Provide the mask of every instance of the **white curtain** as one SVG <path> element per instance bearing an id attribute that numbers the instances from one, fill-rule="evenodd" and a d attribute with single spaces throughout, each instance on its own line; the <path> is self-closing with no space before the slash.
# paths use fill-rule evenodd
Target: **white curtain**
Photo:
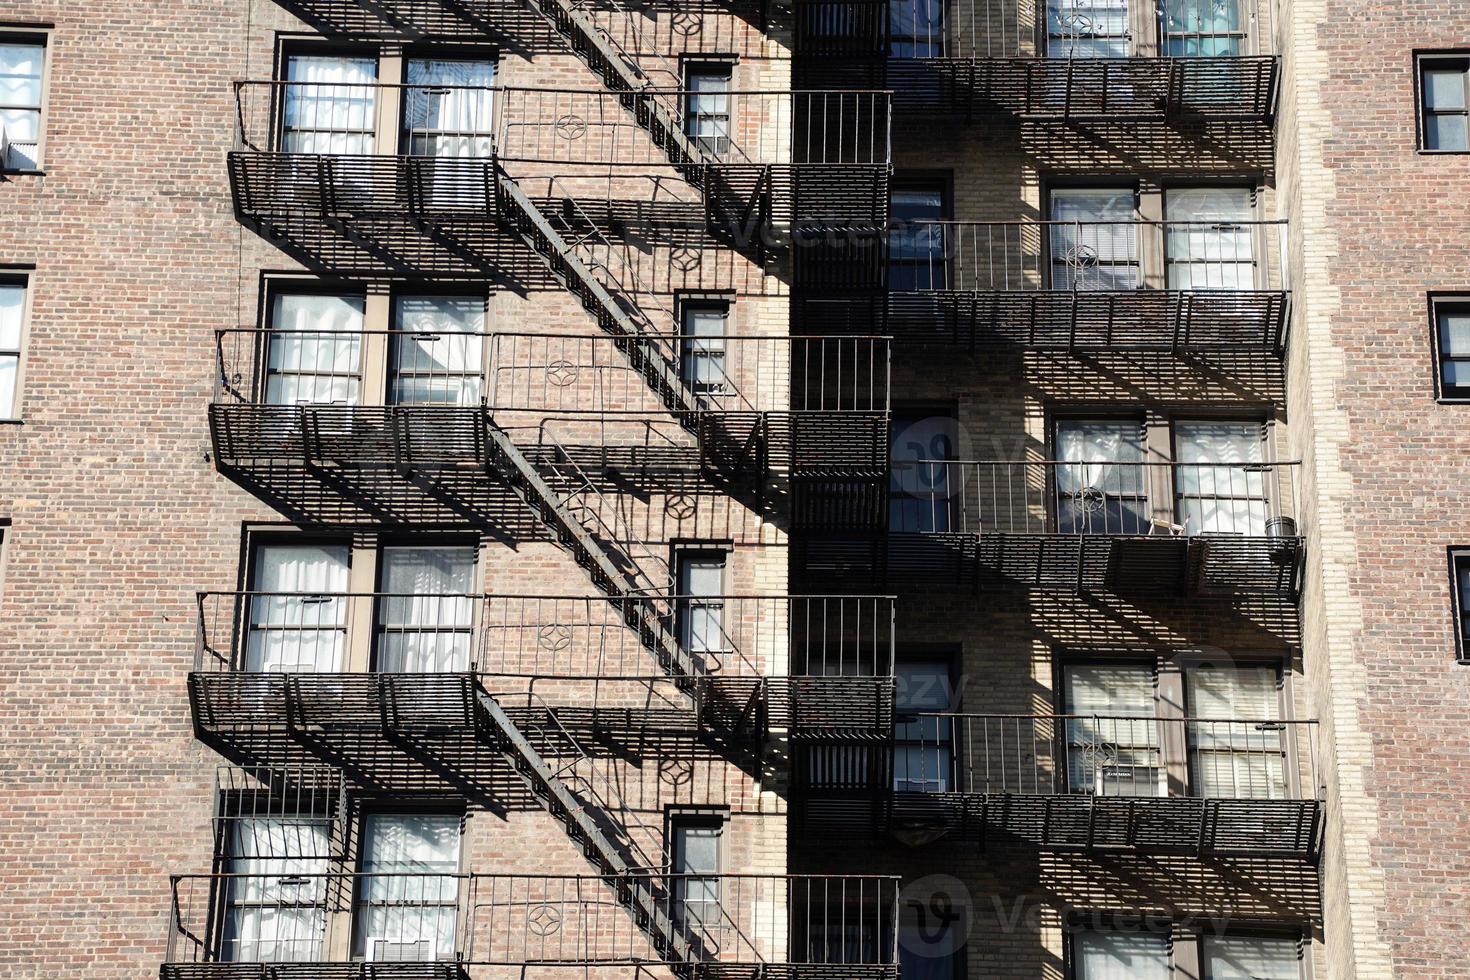
<path id="1" fill-rule="evenodd" d="M 1077 963 L 1077 980 L 1169 980 L 1171 973 L 1168 937 L 1162 934 L 1145 932 L 1119 932 L 1100 930 L 1086 930 L 1076 933 L 1073 940 Z"/>
<path id="2" fill-rule="evenodd" d="M 1234 936 L 1208 936 L 1203 940 L 1204 980 L 1300 980 L 1301 968 L 1298 939 L 1285 937 Z"/>
<path id="3" fill-rule="evenodd" d="M 377 61 L 371 57 L 324 56 L 290 56 L 287 65 L 287 82 L 284 103 L 284 129 L 282 151 L 288 153 L 346 155 L 373 153 L 375 137 Z"/>
<path id="4" fill-rule="evenodd" d="M 361 372 L 361 349 L 365 299 L 358 295 L 280 294 L 274 298 L 267 366 L 266 401 L 274 405 L 313 404 L 356 405 L 359 399 Z"/>
<path id="5" fill-rule="evenodd" d="M 1269 512 L 1266 472 L 1247 468 L 1264 460 L 1264 444 L 1260 423 L 1178 422 L 1175 427 L 1177 490 L 1179 497 L 1180 518 L 1189 533 L 1224 533 L 1263 537 Z"/>
<path id="6" fill-rule="evenodd" d="M 684 381 L 697 394 L 703 396 L 717 396 L 737 393 L 733 382 L 726 372 L 725 336 L 728 330 L 728 312 L 725 308 L 695 306 L 684 311 L 681 374 Z"/>
<path id="7" fill-rule="evenodd" d="M 1190 715 L 1200 720 L 1191 723 L 1189 737 L 1192 760 L 1193 795 L 1209 798 L 1281 799 L 1287 796 L 1283 736 L 1281 730 L 1260 723 L 1280 718 L 1277 670 L 1267 666 L 1202 666 L 1188 671 Z"/>
<path id="8" fill-rule="evenodd" d="M 467 60 L 414 59 L 408 62 L 404 109 L 405 149 L 409 154 L 461 158 L 486 158 L 493 154 L 495 65 L 491 60 Z"/>
<path id="9" fill-rule="evenodd" d="M 0 160 L 0 166 L 16 169 L 33 169 L 37 167 L 45 49 L 42 45 L 0 43 L 0 128 L 8 145 L 6 160 Z"/>
<path id="10" fill-rule="evenodd" d="M 340 672 L 343 667 L 346 639 L 346 594 L 348 579 L 348 549 L 344 546 L 292 545 L 261 546 L 256 552 L 245 669 L 251 672 Z"/>
<path id="11" fill-rule="evenodd" d="M 382 552 L 381 588 L 385 594 L 380 603 L 377 671 L 395 673 L 461 672 L 469 669 L 474 613 L 474 584 L 476 555 L 474 547 L 387 547 Z"/>
<path id="12" fill-rule="evenodd" d="M 441 814 L 373 814 L 367 819 L 362 864 L 363 881 L 360 887 L 357 932 L 357 954 L 371 960 L 432 961 L 454 957 L 458 893 L 460 822 L 458 816 Z"/>
<path id="13" fill-rule="evenodd" d="M 1129 54 L 1129 0 L 1047 0 L 1048 55 L 1052 57 L 1073 58 L 1122 58 Z"/>
<path id="14" fill-rule="evenodd" d="M 25 305 L 26 291 L 23 286 L 12 284 L 0 284 L 0 418 L 9 418 L 15 414 L 15 397 L 18 372 L 22 322 Z"/>
<path id="15" fill-rule="evenodd" d="M 1051 193 L 1050 244 L 1053 288 L 1061 290 L 1130 290 L 1139 286 L 1139 260 L 1135 202 L 1132 190 L 1117 188 L 1096 189 L 1060 188 Z"/>
<path id="16" fill-rule="evenodd" d="M 397 325 L 393 348 L 390 400 L 395 404 L 424 404 L 474 406 L 481 402 L 483 383 L 483 361 L 486 303 L 484 297 L 430 296 L 399 296 L 395 302 L 395 321 Z"/>
<path id="17" fill-rule="evenodd" d="M 1055 474 L 1058 497 L 1058 529 L 1070 533 L 1140 533 L 1148 524 L 1147 488 L 1145 479 L 1143 429 L 1137 421 L 1064 421 L 1058 423 L 1056 432 L 1058 464 Z"/>
<path id="18" fill-rule="evenodd" d="M 1144 666 L 1120 665 L 1078 666 L 1066 669 L 1064 693 L 1067 714 L 1083 716 L 1066 720 L 1069 782 L 1072 792 L 1111 796 L 1164 796 L 1165 773 L 1161 760 L 1152 670 Z M 1087 717 L 1091 715 L 1124 717 Z"/>
<path id="19" fill-rule="evenodd" d="M 240 818 L 233 822 L 230 846 L 232 876 L 229 886 L 229 906 L 222 951 L 224 959 L 237 962 L 298 962 L 322 959 L 326 924 L 325 903 L 329 857 L 329 823 L 320 819 L 276 817 Z"/>
<path id="20" fill-rule="evenodd" d="M 1178 290 L 1223 289 L 1232 290 L 1251 290 L 1257 287 L 1253 238 L 1252 191 L 1248 188 L 1199 188 L 1173 189 L 1166 192 L 1166 260 L 1168 272 L 1168 288 Z"/>
<path id="21" fill-rule="evenodd" d="M 902 715 L 924 714 L 929 716 L 895 723 L 894 754 L 894 789 L 901 792 L 932 793 L 951 791 L 953 770 L 953 735 L 951 719 L 941 716 L 953 711 L 955 701 L 950 666 L 947 662 L 916 662 L 896 664 L 896 711 Z"/>

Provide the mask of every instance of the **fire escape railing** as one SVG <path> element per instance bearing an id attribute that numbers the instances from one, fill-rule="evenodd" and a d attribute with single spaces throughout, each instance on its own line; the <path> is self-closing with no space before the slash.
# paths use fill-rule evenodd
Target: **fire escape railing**
<path id="1" fill-rule="evenodd" d="M 856 239 L 798 256 L 799 281 L 813 299 L 800 308 L 813 322 L 851 322 L 850 308 L 867 289 L 884 296 L 870 317 L 901 343 L 976 347 L 1004 346 L 1051 351 L 1259 352 L 1278 357 L 1283 353 L 1291 285 L 1284 261 L 1286 221 L 1192 220 L 1188 221 L 911 221 L 893 224 L 881 244 Z"/>
<path id="2" fill-rule="evenodd" d="M 165 978 L 217 975 L 202 967 L 219 964 L 222 977 L 231 964 L 298 964 L 368 961 L 383 975 L 424 976 L 424 965 L 443 964 L 449 977 L 465 966 L 663 965 L 678 971 L 700 964 L 785 968 L 785 974 L 810 968 L 814 975 L 882 978 L 897 976 L 898 879 L 889 877 L 752 874 L 683 875 L 655 869 L 600 876 L 457 873 L 339 873 L 305 860 L 278 872 L 172 876 Z M 667 923 L 680 938 L 679 948 L 660 948 L 618 897 L 632 890 L 652 895 L 651 916 Z"/>
<path id="3" fill-rule="evenodd" d="M 900 110 L 957 113 L 1004 112 L 1035 120 L 1144 120 L 1193 115 L 1212 119 L 1266 121 L 1275 113 L 1279 77 L 1273 4 L 1265 0 L 1144 0 L 1089 6 L 1070 0 L 1040 0 L 1032 6 L 1011 0 L 799 0 L 796 4 L 796 48 L 807 66 L 803 81 L 812 84 L 866 84 L 892 88 Z"/>

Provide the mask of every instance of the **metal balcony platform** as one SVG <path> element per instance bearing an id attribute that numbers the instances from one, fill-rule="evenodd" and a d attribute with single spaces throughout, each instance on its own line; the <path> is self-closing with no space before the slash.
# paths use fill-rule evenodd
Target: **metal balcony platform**
<path id="1" fill-rule="evenodd" d="M 247 467 L 254 460 L 292 460 L 312 465 L 407 471 L 468 470 L 490 475 L 493 469 L 488 435 L 489 419 L 484 409 L 476 406 L 408 405 L 390 406 L 322 405 L 277 405 L 226 402 L 211 404 L 209 415 L 215 458 L 222 464 Z"/>
<path id="2" fill-rule="evenodd" d="M 973 593 L 978 581 L 978 537 L 967 532 L 927 534 L 808 534 L 793 542 L 793 576 L 806 588 L 825 588 L 842 582 L 844 587 L 860 587 L 881 582 L 899 593 Z"/>
<path id="3" fill-rule="evenodd" d="M 457 41 L 463 43 L 496 43 L 509 50 L 541 53 L 560 50 L 555 34 L 532 7 L 509 0 L 275 0 L 283 8 L 329 37 L 362 41 Z"/>
<path id="4" fill-rule="evenodd" d="M 467 980 L 469 974 L 462 964 L 441 962 L 321 962 L 299 963 L 244 963 L 216 962 L 212 963 L 165 963 L 160 970 L 160 980 Z"/>
<path id="5" fill-rule="evenodd" d="M 950 834 L 983 842 L 1012 841 L 1050 850 L 1293 858 L 1310 861 L 1317 857 L 1324 806 L 1319 800 L 1274 800 L 1206 799 L 1179 797 L 1114 797 L 1083 795 L 1051 795 L 943 793 L 894 793 L 885 808 L 885 833 L 900 828 Z"/>

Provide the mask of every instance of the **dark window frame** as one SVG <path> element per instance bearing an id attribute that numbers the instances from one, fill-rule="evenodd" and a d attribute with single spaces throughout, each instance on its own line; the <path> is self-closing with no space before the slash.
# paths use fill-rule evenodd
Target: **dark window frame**
<path id="1" fill-rule="evenodd" d="M 717 355 L 719 362 L 724 366 L 729 355 L 728 339 L 734 333 L 731 323 L 734 313 L 734 293 L 678 292 L 675 297 L 676 326 L 680 338 L 679 365 L 680 378 L 696 396 L 716 398 L 737 395 L 732 379 L 707 388 L 702 388 L 697 380 L 698 371 L 690 371 L 694 349 L 688 329 L 688 316 L 697 312 L 719 312 L 724 324 L 716 347 L 705 348 Z M 728 367 L 720 372 L 728 379 Z"/>
<path id="2" fill-rule="evenodd" d="M 937 192 L 940 214 L 937 221 L 953 222 L 955 213 L 954 172 L 948 169 L 906 169 L 895 171 L 889 185 L 889 202 L 891 211 L 894 191 Z M 952 260 L 952 244 L 943 233 L 939 241 L 938 263 L 934 260 L 932 251 L 915 257 L 894 258 L 891 242 L 885 250 L 884 269 L 885 282 L 893 289 L 893 269 L 918 270 L 938 265 L 937 274 L 930 274 L 926 290 L 949 288 L 953 279 Z M 898 228 L 896 222 L 890 229 L 889 239 Z M 914 278 L 916 284 L 922 278 L 916 272 Z"/>
<path id="3" fill-rule="evenodd" d="M 50 86 L 53 67 L 52 26 L 0 25 L 0 43 L 6 43 L 41 47 L 42 51 L 40 103 L 34 106 L 6 106 L 12 109 L 35 112 L 37 117 L 35 165 L 31 167 L 10 167 L 7 156 L 0 156 L 0 174 L 36 176 L 44 175 L 46 167 L 46 136 L 50 105 Z"/>
<path id="4" fill-rule="evenodd" d="M 1440 321 L 1442 313 L 1452 311 L 1470 316 L 1470 293 L 1430 293 L 1428 302 L 1431 351 L 1433 359 L 1434 395 L 1437 402 L 1444 404 L 1459 404 L 1470 403 L 1470 385 L 1458 386 L 1446 385 L 1444 378 L 1444 366 L 1447 360 L 1470 364 L 1470 349 L 1463 354 L 1448 355 L 1444 350 L 1440 338 Z"/>
<path id="5" fill-rule="evenodd" d="M 1450 580 L 1450 600 L 1454 626 L 1456 657 L 1457 663 L 1470 665 L 1470 597 L 1463 595 L 1460 586 L 1460 575 L 1462 568 L 1470 573 L 1470 546 L 1452 546 L 1446 550 Z"/>
<path id="6" fill-rule="evenodd" d="M 1416 151 L 1421 154 L 1432 155 L 1453 155 L 1470 153 L 1470 49 L 1443 49 L 1414 52 L 1414 78 L 1416 131 Z M 1444 112 L 1435 112 L 1428 106 L 1426 76 L 1429 70 L 1437 68 L 1443 70 L 1446 65 L 1464 75 L 1465 109 Z M 1467 145 L 1462 148 L 1446 148 L 1430 147 L 1428 121 L 1431 115 L 1458 115 L 1466 118 L 1467 132 Z"/>
<path id="7" fill-rule="evenodd" d="M 31 307 L 33 300 L 33 272 L 28 268 L 0 268 L 0 286 L 19 287 L 22 297 L 19 331 L 15 348 L 0 346 L 0 359 L 14 358 L 15 364 L 11 401 L 9 405 L 0 404 L 0 424 L 14 424 L 22 421 L 23 390 L 25 381 L 24 372 L 29 334 Z"/>
<path id="8" fill-rule="evenodd" d="M 717 157 L 728 153 L 732 144 L 732 129 L 734 118 L 734 70 L 738 61 L 737 57 L 715 54 L 701 54 L 696 57 L 680 58 L 681 85 L 683 92 L 680 107 L 683 135 L 699 148 Z M 725 81 L 725 113 L 697 115 L 694 110 L 694 101 L 697 96 L 694 90 L 693 80 L 696 76 L 717 77 Z M 700 118 L 723 120 L 723 136 L 714 137 L 697 135 Z"/>

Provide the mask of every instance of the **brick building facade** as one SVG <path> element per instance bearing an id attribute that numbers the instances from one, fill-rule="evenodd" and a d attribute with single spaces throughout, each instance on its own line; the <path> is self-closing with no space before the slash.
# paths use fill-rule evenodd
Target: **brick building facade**
<path id="1" fill-rule="evenodd" d="M 1149 978 L 1458 976 L 1465 955 L 1445 906 L 1464 889 L 1454 725 L 1463 713 L 1460 536 L 1452 502 L 1457 355 L 1470 346 L 1460 145 L 1470 88 L 1470 21 L 1414 0 L 1365 9 L 1337 0 L 917 0 L 586 4 L 538 0 L 172 0 L 151 4 L 0 2 L 0 733 L 0 977 L 538 977 Z"/>

